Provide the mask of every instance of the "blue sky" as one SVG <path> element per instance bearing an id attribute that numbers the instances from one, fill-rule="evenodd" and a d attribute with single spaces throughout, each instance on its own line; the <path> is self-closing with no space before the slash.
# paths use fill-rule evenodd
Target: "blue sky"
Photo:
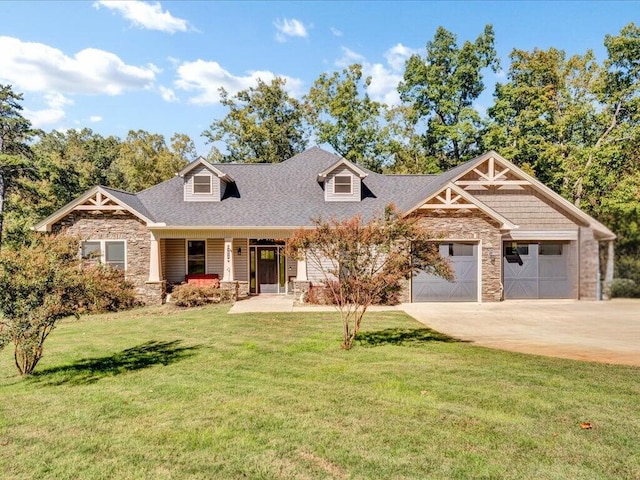
<path id="1" fill-rule="evenodd" d="M 174 132 L 186 133 L 194 140 L 201 155 L 209 150 L 200 134 L 216 119 L 225 116 L 216 91 L 222 86 L 232 93 L 253 85 L 258 77 L 268 81 L 275 76 L 287 77 L 289 91 L 299 98 L 322 72 L 338 70 L 350 63 L 363 63 L 365 73 L 373 77 L 371 96 L 391 104 L 397 100 L 395 89 L 402 76 L 404 61 L 412 53 L 424 54 L 424 47 L 440 25 L 457 34 L 459 41 L 474 40 L 488 22 L 494 25 L 498 54 L 506 71 L 510 50 L 557 47 L 571 54 L 593 49 L 599 59 L 605 58 L 604 35 L 618 33 L 628 22 L 640 23 L 640 2 L 559 2 L 482 2 L 320 1 L 206 2 L 202 1 L 114 2 L 1 1 L 0 6 L 0 83 L 13 85 L 15 91 L 24 93 L 24 113 L 36 126 L 45 130 L 89 127 L 99 133 L 124 138 L 129 130 L 142 129 L 165 135 L 167 141 Z M 485 78 L 487 90 L 477 105 L 482 109 L 490 105 L 493 85 L 505 75 L 488 72 Z"/>

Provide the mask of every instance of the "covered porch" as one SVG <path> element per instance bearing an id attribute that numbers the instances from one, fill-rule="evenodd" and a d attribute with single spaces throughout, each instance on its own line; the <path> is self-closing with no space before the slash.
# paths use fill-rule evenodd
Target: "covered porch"
<path id="1" fill-rule="evenodd" d="M 295 260 L 284 255 L 284 249 L 290 232 L 272 232 L 258 231 L 236 232 L 214 231 L 160 231 L 152 233 L 150 256 L 149 283 L 164 283 L 169 290 L 175 285 L 186 283 L 205 284 L 219 284 L 221 288 L 238 290 L 238 296 L 266 294 L 288 294 L 296 292 L 298 283 L 308 283 L 306 260 Z"/>

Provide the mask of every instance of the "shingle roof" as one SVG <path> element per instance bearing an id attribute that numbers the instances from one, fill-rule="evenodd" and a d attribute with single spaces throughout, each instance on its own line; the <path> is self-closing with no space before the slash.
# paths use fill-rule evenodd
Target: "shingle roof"
<path id="1" fill-rule="evenodd" d="M 346 218 L 360 213 L 365 219 L 383 211 L 386 205 L 393 202 L 401 211 L 409 209 L 429 194 L 430 186 L 440 176 L 428 175 L 384 175 L 365 170 L 368 175 L 363 181 L 363 199 L 359 202 L 325 202 L 323 186 L 317 179 L 318 174 L 342 158 L 315 146 L 279 164 L 215 164 L 216 168 L 235 179 L 221 202 L 184 202 L 183 197 L 183 178 L 177 177 L 138 193 L 135 197 L 154 221 L 171 226 L 234 227 L 295 227 L 311 225 L 311 218 L 324 217 Z M 137 208 L 127 201 L 133 208 Z"/>

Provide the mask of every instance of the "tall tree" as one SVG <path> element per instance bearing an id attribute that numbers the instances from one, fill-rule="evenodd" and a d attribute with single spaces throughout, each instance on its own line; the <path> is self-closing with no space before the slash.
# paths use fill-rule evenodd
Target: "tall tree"
<path id="1" fill-rule="evenodd" d="M 371 99 L 366 91 L 372 78 L 362 78 L 362 65 L 354 64 L 340 71 L 329 75 L 325 73 L 321 74 L 305 97 L 305 110 L 307 118 L 319 143 L 328 143 L 344 158 L 379 172 L 390 156 L 388 141 L 388 131 L 381 121 L 385 106 Z"/>
<path id="2" fill-rule="evenodd" d="M 494 45 L 494 32 L 491 25 L 487 25 L 482 33 L 474 42 L 466 41 L 462 47 L 458 46 L 456 36 L 442 27 L 438 28 L 433 39 L 426 44 L 426 56 L 412 55 L 407 62 L 403 81 L 399 87 L 401 99 L 413 108 L 422 122 L 424 143 L 429 155 L 436 159 L 441 169 L 445 170 L 462 162 L 477 154 L 481 119 L 473 104 L 484 89 L 483 78 L 483 71 L 488 68 L 497 71 L 499 64 Z"/>
<path id="3" fill-rule="evenodd" d="M 229 110 L 223 119 L 212 122 L 211 127 L 202 134 L 210 143 L 224 141 L 228 151 L 222 160 L 226 162 L 266 163 L 277 163 L 285 160 L 304 150 L 307 144 L 307 135 L 300 103 L 285 91 L 286 80 L 276 77 L 270 84 L 258 79 L 258 85 L 239 92 L 232 97 L 225 89 L 220 88 L 221 104 Z"/>
<path id="4" fill-rule="evenodd" d="M 119 150 L 119 157 L 114 163 L 116 170 L 115 174 L 121 187 L 125 190 L 135 192 L 149 187 L 171 178 L 179 171 L 187 165 L 189 160 L 193 155 L 193 148 L 189 136 L 177 134 L 172 137 L 172 148 L 167 147 L 163 134 L 152 134 L 143 130 L 129 131 L 126 138 L 122 143 Z M 182 157 L 187 154 L 187 158 Z"/>
<path id="5" fill-rule="evenodd" d="M 10 85 L 0 85 L 0 247 L 2 243 L 4 231 L 5 200 L 8 192 L 16 185 L 16 179 L 29 168 L 28 161 L 30 153 L 28 142 L 34 134 L 31 124 L 21 113 L 23 108 L 20 103 L 23 99 L 22 94 L 15 93 Z"/>

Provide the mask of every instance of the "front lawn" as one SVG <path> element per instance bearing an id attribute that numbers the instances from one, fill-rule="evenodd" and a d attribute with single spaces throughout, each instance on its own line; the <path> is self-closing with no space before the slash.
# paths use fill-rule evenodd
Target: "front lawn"
<path id="1" fill-rule="evenodd" d="M 370 313 L 365 319 L 363 336 L 352 351 L 340 350 L 340 325 L 334 313 L 226 315 L 226 306 L 180 311 L 163 307 L 63 322 L 45 344 L 45 356 L 31 379 L 17 377 L 9 348 L 0 354 L 0 479 L 72 479 L 133 478 L 166 479 L 407 478 L 640 479 L 640 369 L 531 356 L 491 350 L 456 341 L 425 329 L 401 312 Z M 581 429 L 580 422 L 591 422 L 593 429 Z"/>

